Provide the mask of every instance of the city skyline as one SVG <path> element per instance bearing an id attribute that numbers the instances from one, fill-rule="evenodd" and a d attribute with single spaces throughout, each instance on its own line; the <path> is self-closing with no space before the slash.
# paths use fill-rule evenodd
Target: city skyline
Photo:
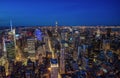
<path id="1" fill-rule="evenodd" d="M 46 0 L 32 0 L 28 1 L 26 0 L 22 0 L 18 1 L 14 0 L 8 1 L 10 0 L 3 0 L 5 1 L 0 1 L 0 26 L 9 26 L 10 24 L 9 20 L 10 21 L 12 19 L 14 27 L 15 26 L 36 26 L 43 25 L 41 26 L 50 25 L 55 25 L 55 21 L 58 21 L 58 25 L 74 25 L 72 26 L 81 25 L 120 25 L 120 1 L 118 0 L 96 0 L 73 0 L 75 1 L 69 0 L 50 0 L 52 1 Z"/>

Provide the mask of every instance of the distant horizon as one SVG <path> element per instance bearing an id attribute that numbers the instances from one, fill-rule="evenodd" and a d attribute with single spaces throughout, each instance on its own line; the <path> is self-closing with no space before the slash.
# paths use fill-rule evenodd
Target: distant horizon
<path id="1" fill-rule="evenodd" d="M 21 25 L 17 26 L 13 25 L 13 27 L 40 27 L 38 26 L 42 27 L 47 26 L 51 26 L 55 27 L 57 25 L 28 25 L 30 26 Z M 97 27 L 102 26 L 120 26 L 120 25 L 58 25 L 58 27 L 61 26 L 61 27 L 64 26 L 96 26 L 94 27 L 99 26 Z M 1 27 L 11 27 L 9 26 L 0 26 Z"/>

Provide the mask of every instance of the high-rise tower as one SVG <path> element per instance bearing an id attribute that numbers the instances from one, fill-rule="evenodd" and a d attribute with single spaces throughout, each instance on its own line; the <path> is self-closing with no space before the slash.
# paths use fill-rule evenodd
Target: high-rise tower
<path id="1" fill-rule="evenodd" d="M 100 29 L 97 29 L 96 34 L 97 32 L 96 37 L 100 37 L 101 31 L 100 33 Z"/>
<path id="2" fill-rule="evenodd" d="M 10 20 L 10 21 L 11 33 L 13 31 L 12 22 L 12 20 Z"/>
<path id="3" fill-rule="evenodd" d="M 58 78 L 59 73 L 58 68 L 58 63 L 57 59 L 51 59 L 51 78 Z"/>
<path id="4" fill-rule="evenodd" d="M 64 49 L 65 48 L 61 49 L 60 54 L 60 73 L 63 74 L 65 73 L 65 56 Z"/>
<path id="5" fill-rule="evenodd" d="M 56 20 L 56 27 L 55 32 L 57 32 L 58 28 L 58 22 Z"/>
<path id="6" fill-rule="evenodd" d="M 4 57 L 8 58 L 7 57 L 7 51 L 6 47 L 5 38 L 3 36 L 3 47 Z"/>

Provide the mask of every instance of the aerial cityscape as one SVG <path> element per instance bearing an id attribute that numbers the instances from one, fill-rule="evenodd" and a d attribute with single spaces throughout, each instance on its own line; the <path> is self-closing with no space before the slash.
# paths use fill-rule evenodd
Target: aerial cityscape
<path id="1" fill-rule="evenodd" d="M 11 25 L 9 29 L 4 29 L 0 30 L 0 60 L 0 78 L 119 78 L 120 76 L 120 26 L 58 26 L 58 22 L 56 22 L 56 25 L 51 27 L 52 26 L 34 27 L 21 27 L 13 28 L 11 23 L 10 25 Z"/>
<path id="2" fill-rule="evenodd" d="M 1 0 L 0 3 L 0 78 L 120 78 L 120 1 L 116 0 L 97 0 L 99 1 L 93 0 L 57 0 L 59 1 L 53 0 L 29 0 L 31 1 L 23 0 Z"/>

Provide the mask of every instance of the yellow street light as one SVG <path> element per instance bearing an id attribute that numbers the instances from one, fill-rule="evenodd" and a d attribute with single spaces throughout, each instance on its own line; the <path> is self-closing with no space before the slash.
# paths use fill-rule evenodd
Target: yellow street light
<path id="1" fill-rule="evenodd" d="M 49 67 L 48 70 L 51 71 L 51 67 Z"/>

